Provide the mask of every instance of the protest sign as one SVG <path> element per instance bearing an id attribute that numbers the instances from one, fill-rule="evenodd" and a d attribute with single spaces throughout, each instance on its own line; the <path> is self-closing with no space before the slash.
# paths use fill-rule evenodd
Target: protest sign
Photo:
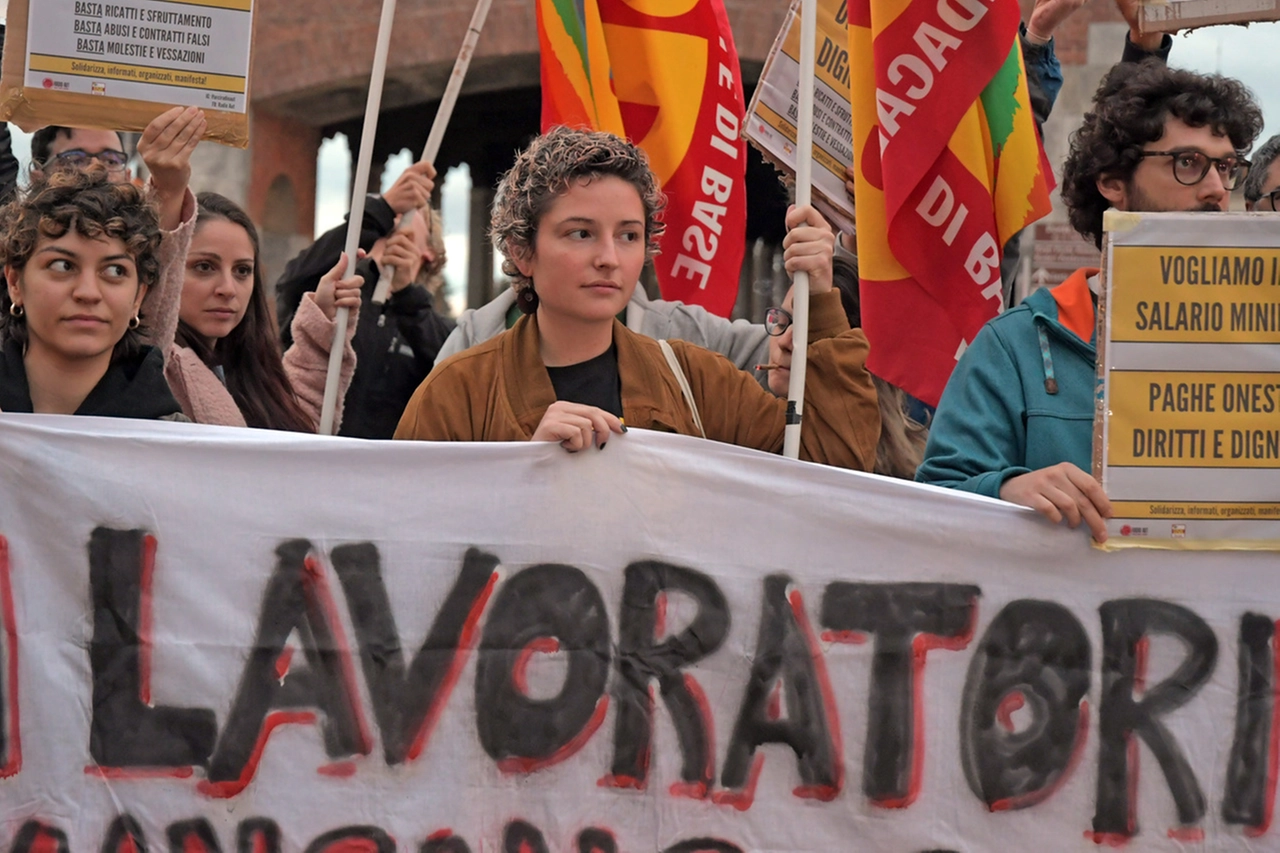
<path id="1" fill-rule="evenodd" d="M 854 233 L 854 209 L 844 187 L 844 172 L 853 162 L 852 122 L 850 107 L 846 0 L 818 0 L 817 37 L 815 44 L 815 78 L 813 118 L 813 162 L 819 167 L 813 171 L 813 203 L 843 232 Z M 793 178 L 797 169 L 796 133 L 800 45 L 799 0 L 794 0 L 766 61 L 748 111 L 744 135 L 770 162 Z"/>
<path id="2" fill-rule="evenodd" d="M 204 138 L 240 147 L 248 144 L 249 67 L 254 0 L 38 0 L 11 0 L 0 86 L 0 117 L 29 132 L 49 124 L 142 131 L 151 119 L 175 105 L 198 106 L 205 110 L 209 126 Z"/>
<path id="3" fill-rule="evenodd" d="M 0 850 L 17 851 L 129 849 L 227 851 L 747 851 L 1096 850 L 1099 842 L 1144 852 L 1198 839 L 1211 848 L 1274 850 L 1276 627 L 1280 604 L 1273 556 L 1254 552 L 1096 552 L 1083 535 L 996 500 L 803 463 L 689 438 L 632 431 L 601 450 L 569 455 L 555 445 L 389 443 L 148 422 L 5 415 L 0 429 Z"/>
<path id="4" fill-rule="evenodd" d="M 1106 230 L 1101 375 L 1105 380 L 1102 417 L 1098 419 L 1095 457 L 1115 514 L 1109 521 L 1110 546 L 1280 548 L 1280 493 L 1276 488 L 1280 457 L 1280 235 L 1267 214 L 1131 214 L 1108 211 Z"/>
<path id="5" fill-rule="evenodd" d="M 1280 5 L 1274 0 L 1141 0 L 1139 19 L 1140 27 L 1143 32 L 1171 32 L 1218 24 L 1270 21 L 1280 19 Z"/>

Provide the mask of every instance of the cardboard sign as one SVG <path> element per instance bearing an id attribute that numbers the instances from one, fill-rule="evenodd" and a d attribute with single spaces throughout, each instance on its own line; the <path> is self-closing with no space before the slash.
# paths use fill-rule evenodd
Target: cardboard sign
<path id="1" fill-rule="evenodd" d="M 254 0 L 39 0 L 14 0 L 9 10 L 0 92 L 0 117 L 29 132 L 49 124 L 141 132 L 151 119 L 175 105 L 198 106 L 205 110 L 209 125 L 205 138 L 240 147 L 247 147 L 250 50 Z"/>
<path id="2" fill-rule="evenodd" d="M 1107 523 L 1114 546 L 1280 548 L 1280 493 L 1276 488 L 1280 455 L 1280 239 L 1273 214 L 1113 214 L 1105 219 L 1105 313 L 1101 364 L 1106 381 L 1101 430 L 1101 476 L 1116 515 Z"/>
<path id="3" fill-rule="evenodd" d="M 161 849 L 191 851 L 693 851 L 978 850 L 1169 850 L 1172 838 L 1236 850 L 1274 849 L 1276 625 L 1280 610 L 1273 555 L 1249 552 L 1101 554 L 1083 535 L 994 500 L 638 430 L 573 456 L 553 444 L 389 443 L 135 421 L 4 415 L 0 427 L 0 848 L 8 851 Z"/>
<path id="4" fill-rule="evenodd" d="M 814 103 L 813 152 L 814 168 L 812 174 L 814 203 L 841 231 L 854 234 L 854 210 L 844 186 L 844 172 L 853 162 L 853 153 L 846 0 L 818 0 Z M 794 0 L 767 59 L 746 116 L 744 135 L 771 163 L 794 179 L 797 161 L 796 142 L 797 137 L 800 21 L 798 0 Z"/>
<path id="5" fill-rule="evenodd" d="M 1143 0 L 1140 7 L 1140 26 L 1143 32 L 1172 32 L 1217 24 L 1271 21 L 1280 19 L 1280 5 L 1274 0 Z"/>

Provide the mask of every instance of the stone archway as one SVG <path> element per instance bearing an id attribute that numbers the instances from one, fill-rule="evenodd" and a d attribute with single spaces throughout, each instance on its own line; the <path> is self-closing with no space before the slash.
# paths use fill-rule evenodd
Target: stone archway
<path id="1" fill-rule="evenodd" d="M 289 260 L 304 248 L 309 242 L 307 237 L 297 233 L 298 212 L 298 201 L 293 182 L 288 175 L 278 174 L 272 181 L 267 190 L 262 211 L 260 233 L 261 246 L 260 257 L 264 281 L 270 289 L 268 296 L 274 301 L 274 283 L 280 276 Z"/>

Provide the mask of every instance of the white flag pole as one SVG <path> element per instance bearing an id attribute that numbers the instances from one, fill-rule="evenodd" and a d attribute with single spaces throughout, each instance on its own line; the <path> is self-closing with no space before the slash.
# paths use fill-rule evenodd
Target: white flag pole
<path id="1" fill-rule="evenodd" d="M 798 207 L 811 204 L 813 106 L 817 0 L 801 0 L 800 58 L 799 63 L 795 202 Z M 786 457 L 796 459 L 799 455 L 807 358 L 807 341 L 809 322 L 809 275 L 802 271 L 795 273 L 793 281 L 793 344 L 783 453 Z"/>
<path id="2" fill-rule="evenodd" d="M 389 44 L 397 0 L 383 0 L 359 152 L 357 158 L 345 247 L 347 262 L 344 278 L 354 275 L 373 150 L 389 51 Z M 335 332 L 330 354 L 318 433 L 324 435 L 333 435 L 339 381 L 349 319 L 349 308 L 342 307 L 337 310 Z"/>
<path id="3" fill-rule="evenodd" d="M 452 72 L 436 114 L 420 160 L 434 163 L 437 156 L 474 51 L 485 22 L 492 0 L 478 0 Z M 384 304 L 389 296 L 394 267 L 380 265 L 380 277 L 372 298 L 374 304 Z M 402 215 L 395 231 L 405 231 L 412 225 L 416 212 L 411 210 Z"/>

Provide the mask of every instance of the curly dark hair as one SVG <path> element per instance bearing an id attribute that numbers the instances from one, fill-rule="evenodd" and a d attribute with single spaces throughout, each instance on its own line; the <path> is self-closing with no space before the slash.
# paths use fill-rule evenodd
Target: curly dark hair
<path id="1" fill-rule="evenodd" d="M 1214 133 L 1227 136 L 1240 155 L 1247 151 L 1263 126 L 1262 113 L 1249 89 L 1235 79 L 1170 68 L 1157 60 L 1149 59 L 1141 63 L 1119 63 L 1104 77 L 1093 98 L 1093 110 L 1085 114 L 1082 124 L 1071 136 L 1069 153 L 1063 167 L 1061 193 L 1068 209 L 1070 223 L 1082 236 L 1091 237 L 1101 248 L 1103 212 L 1111 205 L 1097 188 L 1097 178 L 1109 174 L 1129 180 L 1138 166 L 1143 146 L 1164 136 L 1166 121 L 1172 115 L 1191 127 L 1210 127 Z"/>
<path id="2" fill-rule="evenodd" d="M 577 180 L 609 176 L 619 177 L 636 187 L 645 210 L 646 260 L 658 253 L 658 239 L 665 227 L 659 217 L 667 202 L 649 166 L 647 156 L 639 147 L 612 134 L 571 129 L 561 125 L 538 137 L 517 157 L 513 167 L 500 179 L 491 215 L 490 235 L 495 247 L 504 257 L 502 268 L 517 290 L 530 286 L 530 281 L 518 271 L 514 258 L 532 251 L 541 218 L 551 203 Z"/>
<path id="3" fill-rule="evenodd" d="M 130 184 L 113 184 L 104 168 L 96 166 L 86 170 L 67 168 L 53 170 L 29 187 L 25 194 L 0 208 L 0 265 L 22 269 L 33 255 L 41 239 L 58 239 L 73 229 L 87 239 L 113 238 L 121 240 L 134 260 L 140 286 L 152 287 L 159 278 L 158 252 L 161 238 L 157 211 L 141 189 Z M 10 315 L 11 300 L 6 287 L 0 295 L 0 339 L 11 337 L 25 346 L 27 339 L 26 319 Z M 113 351 L 113 361 L 141 350 L 145 329 L 128 329 Z"/>

